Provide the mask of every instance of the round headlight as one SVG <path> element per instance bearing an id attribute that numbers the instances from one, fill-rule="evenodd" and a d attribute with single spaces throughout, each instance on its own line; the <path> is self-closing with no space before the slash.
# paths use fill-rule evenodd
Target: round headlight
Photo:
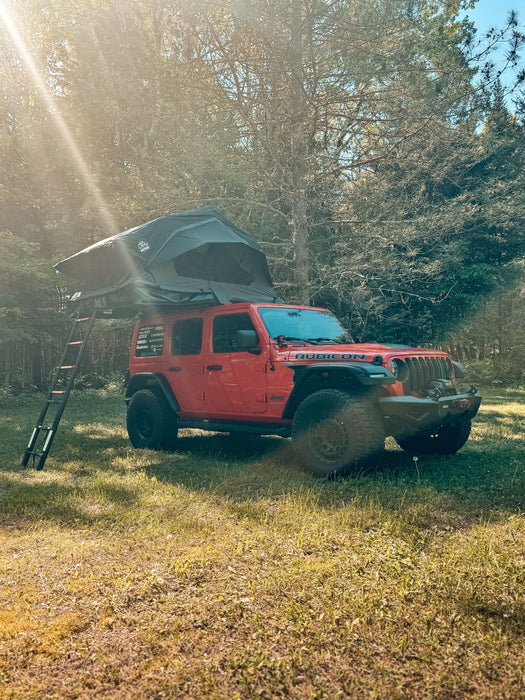
<path id="1" fill-rule="evenodd" d="M 397 381 L 403 381 L 407 378 L 408 371 L 407 367 L 404 361 L 398 358 L 396 358 L 391 361 L 390 369 Z"/>

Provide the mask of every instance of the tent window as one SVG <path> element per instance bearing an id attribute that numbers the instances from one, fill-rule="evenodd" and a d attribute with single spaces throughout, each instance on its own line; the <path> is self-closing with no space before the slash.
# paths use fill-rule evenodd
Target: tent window
<path id="1" fill-rule="evenodd" d="M 192 318 L 178 321 L 174 323 L 172 333 L 172 340 L 171 351 L 172 355 L 192 355 L 201 353 L 202 341 L 202 336 L 203 322 L 202 318 Z"/>
<path id="2" fill-rule="evenodd" d="M 237 347 L 236 334 L 237 330 L 251 330 L 256 331 L 249 314 L 243 313 L 241 314 L 235 314 L 219 315 L 214 318 L 213 325 L 213 353 L 228 353 L 246 351 Z"/>
<path id="3" fill-rule="evenodd" d="M 249 285 L 254 281 L 253 275 L 249 270 L 250 261 L 244 259 L 245 255 L 242 247 L 236 244 L 209 244 L 187 252 L 177 257 L 174 261 L 174 267 L 179 276 L 232 284 Z"/>

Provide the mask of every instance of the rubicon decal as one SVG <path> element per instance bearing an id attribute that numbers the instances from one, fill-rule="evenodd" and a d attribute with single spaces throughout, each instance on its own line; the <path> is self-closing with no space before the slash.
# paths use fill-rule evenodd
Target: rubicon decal
<path id="1" fill-rule="evenodd" d="M 346 353 L 339 354 L 321 353 L 295 353 L 295 359 L 299 359 L 304 360 L 304 359 L 327 360 L 366 360 L 366 354 Z"/>

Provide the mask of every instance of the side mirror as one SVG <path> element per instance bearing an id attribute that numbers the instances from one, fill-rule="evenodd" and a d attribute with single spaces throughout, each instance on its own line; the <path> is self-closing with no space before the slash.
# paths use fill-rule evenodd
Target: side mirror
<path id="1" fill-rule="evenodd" d="M 238 350 L 245 350 L 254 354 L 259 354 L 263 351 L 258 345 L 259 340 L 257 334 L 254 330 L 236 330 L 236 341 Z"/>

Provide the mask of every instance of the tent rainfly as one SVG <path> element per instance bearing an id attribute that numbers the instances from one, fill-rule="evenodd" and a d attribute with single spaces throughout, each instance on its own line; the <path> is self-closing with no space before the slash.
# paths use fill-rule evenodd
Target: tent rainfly
<path id="1" fill-rule="evenodd" d="M 107 310 L 118 316 L 134 315 L 138 310 L 154 307 L 161 310 L 176 306 L 200 303 L 224 304 L 243 301 L 283 303 L 274 290 L 265 255 L 254 238 L 239 229 L 226 219 L 215 207 L 208 206 L 197 209 L 161 217 L 98 242 L 55 265 L 57 271 L 76 281 L 78 289 L 70 301 Z"/>

